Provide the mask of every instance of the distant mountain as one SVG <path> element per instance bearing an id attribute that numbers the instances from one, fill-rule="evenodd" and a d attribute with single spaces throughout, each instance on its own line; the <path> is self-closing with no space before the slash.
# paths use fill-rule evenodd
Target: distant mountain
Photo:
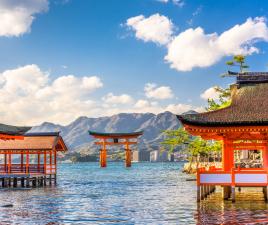
<path id="1" fill-rule="evenodd" d="M 33 127 L 29 132 L 43 132 L 60 131 L 65 141 L 68 146 L 70 151 L 82 151 L 89 152 L 97 150 L 93 142 L 93 138 L 88 134 L 88 130 L 96 131 L 101 132 L 126 132 L 139 131 L 141 130 L 145 132 L 139 140 L 139 149 L 157 148 L 159 144 L 163 139 L 162 131 L 168 129 L 176 129 L 180 127 L 180 123 L 176 117 L 176 115 L 169 112 L 165 112 L 157 115 L 150 113 L 123 113 L 119 114 L 109 117 L 91 118 L 85 117 L 80 117 L 68 125 L 64 126 L 46 122 L 38 126 Z M 191 111 L 190 113 L 195 113 Z"/>

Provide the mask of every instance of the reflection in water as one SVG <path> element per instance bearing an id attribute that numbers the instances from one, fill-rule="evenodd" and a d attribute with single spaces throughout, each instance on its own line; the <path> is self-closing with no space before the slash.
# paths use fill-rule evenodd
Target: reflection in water
<path id="1" fill-rule="evenodd" d="M 210 197 L 206 200 L 198 204 L 198 209 L 195 217 L 197 221 L 197 224 L 268 224 L 268 206 L 264 200 L 261 188 L 248 188 L 240 193 L 236 193 L 236 202 L 232 203 L 231 201 L 223 201 L 221 197 L 221 193 L 217 192 Z"/>
<path id="2" fill-rule="evenodd" d="M 50 187 L 27 190 L 0 190 L 0 206 L 6 204 L 14 204 L 11 208 L 0 207 L 0 224 L 266 224 L 268 213 L 267 205 L 262 200 L 262 193 L 252 193 L 249 197 L 243 193 L 239 194 L 237 203 L 223 202 L 219 193 L 214 194 L 207 200 L 197 205 L 195 200 L 196 190 L 195 182 L 187 182 L 186 180 L 189 176 L 180 172 L 182 164 L 178 163 L 145 163 L 133 164 L 133 168 L 125 169 L 123 163 L 110 163 L 106 169 L 100 169 L 96 163 L 80 163 L 82 164 L 59 165 L 58 187 Z"/>

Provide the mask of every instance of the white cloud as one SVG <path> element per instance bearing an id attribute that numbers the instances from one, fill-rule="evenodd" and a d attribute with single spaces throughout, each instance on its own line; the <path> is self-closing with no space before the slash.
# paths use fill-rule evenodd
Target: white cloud
<path id="1" fill-rule="evenodd" d="M 161 45 L 164 45 L 170 42 L 173 32 L 174 27 L 172 21 L 168 19 L 168 18 L 157 13 L 158 14 L 151 15 L 150 17 L 146 18 L 142 15 L 141 15 L 127 19 L 126 25 L 135 31 L 135 35 L 137 39 L 140 39 L 146 42 L 151 41 Z"/>
<path id="2" fill-rule="evenodd" d="M 185 104 L 172 104 L 168 105 L 165 109 L 165 111 L 169 111 L 175 114 L 181 114 L 190 110 L 199 110 L 198 108 L 191 106 L 193 105 Z"/>
<path id="3" fill-rule="evenodd" d="M 206 100 L 211 99 L 219 99 L 219 94 L 216 90 L 216 88 L 215 90 L 216 86 L 212 87 L 211 87 L 204 91 L 200 96 L 201 98 Z"/>
<path id="4" fill-rule="evenodd" d="M 174 97 L 173 93 L 170 87 L 168 86 L 162 86 L 158 87 L 156 84 L 152 83 L 147 83 L 144 88 L 145 94 L 147 98 L 162 99 L 169 99 Z"/>
<path id="5" fill-rule="evenodd" d="M 217 33 L 205 34 L 203 29 L 199 27 L 195 29 L 188 29 L 175 37 L 168 46 L 168 52 L 164 59 L 171 64 L 171 67 L 179 71 L 189 71 L 196 67 L 207 67 L 212 65 L 219 61 L 222 57 L 237 54 L 242 54 L 247 55 L 260 52 L 253 44 L 259 41 L 268 41 L 268 28 L 265 22 L 264 18 L 257 18 L 253 19 L 249 18 L 246 22 L 240 25 L 237 25 L 219 35 Z"/>
<path id="6" fill-rule="evenodd" d="M 130 96 L 126 94 L 119 95 L 117 96 L 112 93 L 108 93 L 107 95 L 102 98 L 103 101 L 108 104 L 131 104 L 133 102 L 133 98 Z"/>
<path id="7" fill-rule="evenodd" d="M 156 0 L 162 3 L 166 3 L 171 2 L 176 5 L 180 7 L 183 7 L 185 4 L 183 0 Z"/>
<path id="8" fill-rule="evenodd" d="M 150 41 L 167 46 L 167 53 L 164 58 L 166 62 L 170 64 L 170 67 L 180 71 L 190 71 L 194 68 L 199 67 L 199 68 L 208 67 L 216 63 L 224 57 L 238 54 L 249 55 L 260 51 L 255 45 L 256 43 L 261 41 L 268 42 L 268 28 L 264 17 L 249 18 L 242 24 L 233 26 L 233 27 L 220 34 L 214 33 L 206 34 L 202 27 L 192 28 L 186 30 L 174 36 L 173 30 L 174 26 L 170 20 L 167 17 L 155 14 L 147 18 L 142 15 L 128 19 L 126 24 L 134 30 L 137 38 L 145 41 L 146 42 Z M 195 16 L 200 10 L 194 13 Z"/>
<path id="9" fill-rule="evenodd" d="M 155 102 L 147 101 L 149 100 L 139 99 L 134 106 L 134 109 L 131 110 L 135 112 L 145 113 L 143 112 L 159 113 L 167 111 L 169 111 L 175 114 L 181 114 L 190 110 L 194 110 L 198 112 L 204 111 L 204 108 L 200 107 L 196 107 L 192 105 L 188 104 L 182 104 L 180 103 L 176 104 L 162 105 L 162 106 Z"/>
<path id="10" fill-rule="evenodd" d="M 28 66 L 21 67 L 11 70 L 7 70 L 0 74 L 0 103 L 2 107 L 0 108 L 1 122 L 6 123 L 31 125 L 40 123 L 44 121 L 50 121 L 60 123 L 65 123 L 70 121 L 79 116 L 88 114 L 91 109 L 95 107 L 95 102 L 89 98 L 91 93 L 97 89 L 102 87 L 103 85 L 99 77 L 93 76 L 87 76 L 79 78 L 71 75 L 62 76 L 50 81 L 49 73 L 41 71 L 37 65 L 26 65 Z"/>
<path id="11" fill-rule="evenodd" d="M 25 33 L 30 32 L 31 26 L 36 14 L 47 11 L 49 6 L 48 0 L 0 0 L 0 36 L 4 36 L 8 37 L 13 36 L 19 36 Z"/>
<path id="12" fill-rule="evenodd" d="M 115 95 L 111 92 L 100 99 L 93 95 L 95 91 L 103 87 L 103 83 L 98 76 L 87 76 L 79 77 L 72 75 L 63 75 L 56 78 L 52 78 L 49 72 L 42 71 L 38 66 L 34 64 L 3 71 L 0 75 L 0 114 L 2 123 L 18 125 L 36 125 L 46 121 L 53 122 L 59 124 L 66 124 L 74 120 L 80 116 L 87 116 L 91 117 L 108 116 L 118 113 L 124 112 L 129 113 L 147 113 L 145 112 L 158 113 L 168 111 L 175 113 L 181 113 L 191 109 L 195 110 L 196 107 L 186 104 L 171 104 L 167 105 L 158 103 L 155 99 L 162 99 L 169 98 L 173 96 L 172 92 L 169 87 L 162 86 L 158 87 L 153 84 L 146 84 L 147 89 L 148 99 L 142 99 L 136 100 L 131 96 L 127 94 Z"/>

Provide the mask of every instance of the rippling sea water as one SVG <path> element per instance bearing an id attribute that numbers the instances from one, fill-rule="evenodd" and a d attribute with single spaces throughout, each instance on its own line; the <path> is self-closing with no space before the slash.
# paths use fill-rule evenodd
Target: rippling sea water
<path id="1" fill-rule="evenodd" d="M 125 169 L 123 163 L 108 163 L 108 168 L 100 169 L 97 163 L 81 163 L 79 164 L 63 164 L 58 166 L 58 185 L 54 187 L 39 188 L 30 190 L 0 190 L 0 220 L 0 224 L 268 224 L 268 206 L 262 199 L 262 194 L 253 191 L 250 197 L 242 193 L 237 203 L 223 202 L 220 197 L 220 193 L 215 194 L 201 204 L 197 204 L 195 199 L 196 191 L 195 182 L 185 181 L 192 176 L 181 173 L 182 163 L 134 163 L 131 168 Z M 1 206 L 5 204 L 14 204 L 10 209 Z"/>

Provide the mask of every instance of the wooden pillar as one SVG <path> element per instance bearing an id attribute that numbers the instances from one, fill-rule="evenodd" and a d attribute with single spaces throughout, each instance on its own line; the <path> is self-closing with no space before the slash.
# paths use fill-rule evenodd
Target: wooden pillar
<path id="1" fill-rule="evenodd" d="M 231 141 L 225 138 L 224 137 L 223 143 L 222 166 L 224 171 L 231 171 L 232 168 L 234 163 L 233 161 L 234 161 L 233 151 L 231 143 Z"/>
<path id="2" fill-rule="evenodd" d="M 7 171 L 7 154 L 5 152 L 4 157 L 4 168 L 6 174 Z"/>
<path id="3" fill-rule="evenodd" d="M 23 167 L 24 155 L 25 154 L 21 153 L 21 172 L 23 172 Z"/>
<path id="4" fill-rule="evenodd" d="M 26 172 L 28 175 L 30 171 L 29 170 L 29 151 L 27 151 L 26 158 Z"/>
<path id="5" fill-rule="evenodd" d="M 37 169 L 39 173 L 40 171 L 40 153 L 38 151 L 38 158 L 37 162 L 38 160 L 37 165 L 38 163 Z"/>
<path id="6" fill-rule="evenodd" d="M 50 175 L 52 172 L 52 151 L 50 151 L 50 156 L 49 160 L 50 168 Z"/>
<path id="7" fill-rule="evenodd" d="M 265 201 L 268 202 L 268 186 L 266 186 L 265 191 Z"/>
<path id="8" fill-rule="evenodd" d="M 54 178 L 54 183 L 56 186 L 57 182 L 57 152 L 55 148 L 54 151 L 54 164 L 55 168 L 54 171 L 55 169 Z"/>
<path id="9" fill-rule="evenodd" d="M 44 151 L 44 174 L 46 174 L 46 168 L 47 160 L 46 155 L 46 151 Z"/>
<path id="10" fill-rule="evenodd" d="M 263 168 L 268 169 L 268 146 L 266 146 L 268 145 L 264 146 L 262 151 L 263 163 Z"/>
<path id="11" fill-rule="evenodd" d="M 126 140 L 126 144 L 125 155 L 125 166 L 127 167 L 131 167 L 131 148 L 130 150 L 128 140 Z"/>
<path id="12" fill-rule="evenodd" d="M 30 179 L 29 175 L 26 179 L 26 186 L 27 188 L 30 187 Z"/>
<path id="13" fill-rule="evenodd" d="M 196 176 L 197 180 L 196 185 L 197 183 L 197 202 L 200 202 L 201 199 L 200 194 L 201 194 L 200 191 L 200 173 L 199 168 L 197 168 L 197 172 Z"/>
<path id="14" fill-rule="evenodd" d="M 201 185 L 201 200 L 204 200 L 205 196 L 205 190 L 204 185 Z"/>
<path id="15" fill-rule="evenodd" d="M 13 186 L 14 188 L 17 187 L 17 178 L 15 176 L 13 179 Z"/>
<path id="16" fill-rule="evenodd" d="M 100 167 L 104 168 L 105 167 L 107 166 L 107 161 L 106 163 L 107 157 L 107 152 L 105 142 L 105 138 L 103 141 L 103 145 L 101 150 L 100 151 Z"/>
<path id="17" fill-rule="evenodd" d="M 12 160 L 12 156 L 10 152 L 9 151 L 8 165 L 8 172 L 10 175 L 11 171 L 11 166 L 12 162 L 11 164 Z"/>
<path id="18" fill-rule="evenodd" d="M 223 186 L 223 189 L 222 196 L 224 200 L 228 200 L 230 196 L 231 188 L 230 186 Z"/>
<path id="19" fill-rule="evenodd" d="M 21 177 L 21 187 L 25 187 L 24 181 L 24 177 Z"/>
<path id="20" fill-rule="evenodd" d="M 6 183 L 6 179 L 4 178 L 2 178 L 2 187 L 6 187 L 7 186 Z"/>
<path id="21" fill-rule="evenodd" d="M 32 187 L 36 187 L 37 185 L 37 181 L 36 177 L 33 177 L 32 183 Z"/>
<path id="22" fill-rule="evenodd" d="M 231 196 L 232 202 L 235 202 L 235 186 L 232 186 L 231 189 Z"/>

